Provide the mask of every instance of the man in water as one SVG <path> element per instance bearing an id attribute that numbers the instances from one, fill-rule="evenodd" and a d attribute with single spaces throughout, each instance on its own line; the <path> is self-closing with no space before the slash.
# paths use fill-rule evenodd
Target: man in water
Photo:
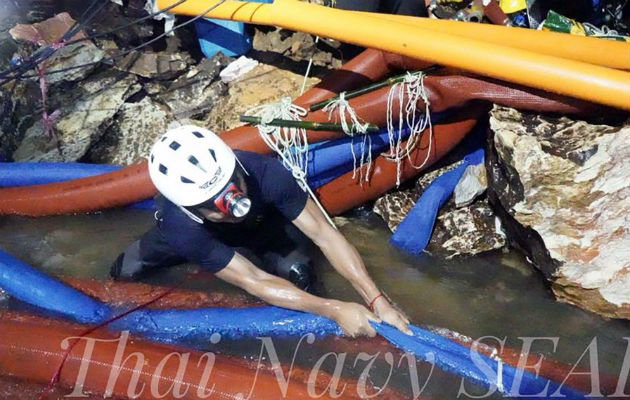
<path id="1" fill-rule="evenodd" d="M 135 279 L 157 268 L 175 265 L 187 261 L 196 263 L 219 278 L 237 286 L 271 304 L 281 307 L 315 313 L 335 320 L 347 335 L 354 337 L 360 335 L 375 336 L 375 331 L 368 321 L 384 321 L 409 334 L 408 319 L 386 299 L 369 276 L 357 251 L 327 220 L 318 208 L 279 161 L 269 157 L 245 151 L 232 151 L 218 136 L 206 129 L 193 126 L 183 126 L 167 131 L 154 145 L 149 158 L 149 175 L 160 193 L 157 199 L 156 225 L 118 257 L 111 270 L 114 279 Z M 304 250 L 306 236 L 316 244 L 337 271 L 352 284 L 368 306 L 319 297 L 309 293 L 313 283 L 312 265 Z"/>

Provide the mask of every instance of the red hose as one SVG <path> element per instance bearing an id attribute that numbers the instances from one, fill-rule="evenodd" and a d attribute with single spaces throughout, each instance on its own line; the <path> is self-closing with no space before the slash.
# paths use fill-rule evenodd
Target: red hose
<path id="1" fill-rule="evenodd" d="M 209 390 L 213 384 L 215 389 L 207 399 L 235 399 L 238 393 L 244 393 L 245 399 L 253 386 L 252 400 L 309 399 L 306 380 L 311 372 L 294 366 L 288 384 L 285 398 L 273 372 L 267 367 L 257 373 L 256 366 L 227 356 L 216 354 L 209 378 L 203 377 L 208 363 L 208 357 L 197 351 L 144 341 L 130 337 L 124 347 L 120 347 L 122 359 L 131 358 L 119 370 L 118 378 L 111 387 L 113 396 L 127 398 L 129 387 L 133 388 L 133 378 L 137 376 L 137 388 L 145 387 L 136 399 L 154 399 L 150 389 L 153 381 L 162 395 L 175 381 L 190 388 L 181 399 L 199 399 L 198 390 Z M 65 339 L 79 336 L 84 329 L 81 325 L 0 310 L 0 374 L 41 383 L 45 383 L 63 359 L 64 351 L 61 346 Z M 90 357 L 84 358 L 87 340 L 82 340 L 70 351 L 59 376 L 59 384 L 66 388 L 74 388 L 77 381 L 82 363 L 88 367 L 84 382 L 84 392 L 105 394 L 111 373 L 115 373 L 114 358 L 120 342 L 96 342 Z M 357 382 L 342 377 L 338 387 L 348 386 L 341 397 L 332 397 L 325 389 L 332 376 L 320 371 L 314 384 L 318 394 L 323 393 L 320 399 L 358 399 Z M 111 340 L 119 337 L 103 329 L 89 334 L 86 338 Z M 402 395 L 390 389 L 382 392 L 378 399 L 403 399 Z M 180 358 L 168 355 L 174 352 L 190 356 L 179 372 Z M 135 365 L 134 352 L 144 355 L 144 363 L 137 369 Z M 367 387 L 368 393 L 374 393 L 377 389 Z M 158 367 L 161 362 L 163 366 L 160 374 Z"/>

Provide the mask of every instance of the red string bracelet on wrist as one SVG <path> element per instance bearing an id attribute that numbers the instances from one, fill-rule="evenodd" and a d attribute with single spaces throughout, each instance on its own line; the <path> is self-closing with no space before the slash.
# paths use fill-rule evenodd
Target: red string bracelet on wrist
<path id="1" fill-rule="evenodd" d="M 374 311 L 373 308 L 375 302 L 379 297 L 384 296 L 382 292 L 381 292 L 376 296 L 375 296 L 369 304 L 369 309 L 372 311 Z"/>

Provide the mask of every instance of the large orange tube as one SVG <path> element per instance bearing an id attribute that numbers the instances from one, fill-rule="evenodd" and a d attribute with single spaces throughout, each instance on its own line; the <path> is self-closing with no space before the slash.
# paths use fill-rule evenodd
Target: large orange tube
<path id="1" fill-rule="evenodd" d="M 542 31 L 523 28 L 445 20 L 388 14 L 356 12 L 389 21 L 402 23 L 433 31 L 445 33 L 495 44 L 573 60 L 601 66 L 619 69 L 630 70 L 630 43 L 547 31 Z"/>
<path id="2" fill-rule="evenodd" d="M 585 63 L 480 41 L 360 14 L 293 0 L 277 0 L 272 4 L 265 4 L 228 0 L 204 15 L 208 17 L 279 26 L 365 46 L 468 70 L 473 72 L 503 80 L 620 108 L 630 110 L 630 73 Z M 208 9 L 208 0 L 189 0 L 173 8 L 172 12 L 187 15 L 198 15 Z M 158 8 L 165 8 L 174 4 L 174 0 L 157 0 Z"/>
<path id="3" fill-rule="evenodd" d="M 111 340 L 94 342 L 94 346 L 90 356 L 85 358 L 87 339 L 80 340 L 70 352 L 61 371 L 59 382 L 61 386 L 73 389 L 81 372 L 82 362 L 87 368 L 83 382 L 85 392 L 105 394 L 110 376 L 116 373 L 114 359 L 118 349 L 121 359 L 118 378 L 110 388 L 113 395 L 120 398 L 130 397 L 129 389 L 136 387 L 137 399 L 155 399 L 158 394 L 170 393 L 165 398 L 175 398 L 169 388 L 176 382 L 180 382 L 183 390 L 188 387 L 181 399 L 200 399 L 198 393 L 213 392 L 206 399 L 236 399 L 238 393 L 243 393 L 245 399 L 253 388 L 252 400 L 303 399 L 309 398 L 307 382 L 309 371 L 293 366 L 285 397 L 276 376 L 268 369 L 257 372 L 256 366 L 222 355 L 214 355 L 214 365 L 210 367 L 210 360 L 200 352 L 129 338 L 123 345 L 111 339 L 120 338 L 102 329 L 85 336 L 85 338 Z M 55 373 L 64 356 L 62 345 L 65 339 L 78 336 L 86 329 L 79 325 L 22 314 L 0 311 L 0 374 L 42 383 L 47 383 Z M 321 399 L 359 399 L 356 382 L 342 378 L 338 387 L 348 386 L 341 397 L 332 397 L 325 388 L 332 377 L 321 371 L 313 384 Z M 378 398 L 401 399 L 401 395 L 392 390 L 384 390 Z M 188 359 L 180 371 L 180 357 L 169 355 L 173 353 L 188 354 Z M 136 358 L 131 354 L 136 353 L 142 354 L 144 361 L 139 368 L 135 365 Z M 158 391 L 151 392 L 151 385 L 156 385 Z M 122 363 L 129 356 L 131 361 Z M 372 394 L 376 389 L 367 388 Z M 132 383 L 137 378 L 137 385 Z"/>
<path id="4" fill-rule="evenodd" d="M 461 106 L 473 99 L 484 100 L 519 109 L 570 114 L 589 112 L 593 113 L 603 107 L 579 100 L 551 94 L 538 90 L 498 81 L 488 78 L 474 77 L 458 75 L 434 75 L 425 77 L 425 87 L 432 112 L 438 112 Z M 360 118 L 377 126 L 386 126 L 387 98 L 390 87 L 385 87 L 349 100 L 349 104 Z M 262 153 L 270 152 L 268 147 L 259 135 L 256 127 L 244 126 L 221 134 L 222 139 L 232 147 Z M 331 131 L 307 131 L 310 143 L 337 138 L 342 133 Z M 328 114 L 322 110 L 307 113 L 304 120 L 319 122 L 329 122 Z M 385 61 L 391 67 L 401 65 L 409 66 L 414 61 L 410 59 L 386 56 Z M 399 113 L 398 97 L 396 94 L 392 107 L 393 114 L 397 120 Z M 417 105 L 418 110 L 424 110 L 424 103 Z"/>
<path id="5" fill-rule="evenodd" d="M 0 214 L 11 214 L 38 216 L 93 211 L 137 201 L 155 195 L 155 189 L 149 178 L 145 162 L 112 173 L 71 181 L 50 184 L 0 189 Z M 475 78 L 456 75 L 426 77 L 425 84 L 432 110 L 438 111 L 463 105 L 469 100 L 478 98 L 509 106 L 540 111 L 574 113 L 592 110 L 592 104 L 560 96 L 544 95 L 535 89 L 511 87 L 489 79 Z M 384 88 L 350 100 L 357 114 L 365 120 L 382 126 L 385 122 L 387 106 L 386 101 L 389 88 Z M 220 135 L 224 141 L 233 148 L 265 153 L 270 151 L 259 135 L 255 127 L 240 127 Z M 335 215 L 338 209 L 349 209 L 371 198 L 356 198 L 354 204 L 346 202 L 353 196 L 347 196 L 343 206 L 336 207 L 333 203 L 338 200 L 327 199 L 325 195 L 323 201 Z M 310 142 L 314 142 L 339 137 L 341 132 L 308 132 Z M 449 149 L 461 139 L 459 132 L 451 140 L 450 133 L 435 136 L 437 141 Z M 371 60 L 380 72 L 392 67 L 385 58 L 379 59 L 377 54 Z M 328 117 L 322 110 L 308 114 L 307 119 L 317 121 L 327 121 Z M 413 60 L 392 58 L 400 65 L 409 65 Z M 316 100 L 325 95 L 327 90 L 318 88 L 320 95 L 311 97 Z M 398 104 L 397 99 L 393 105 L 393 114 L 398 115 Z"/>

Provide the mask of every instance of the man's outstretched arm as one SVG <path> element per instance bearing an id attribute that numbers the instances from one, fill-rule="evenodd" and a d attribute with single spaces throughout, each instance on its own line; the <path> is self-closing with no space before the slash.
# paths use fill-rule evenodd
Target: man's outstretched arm
<path id="1" fill-rule="evenodd" d="M 363 262 L 357 250 L 347 241 L 343 235 L 328 223 L 324 216 L 313 201 L 309 199 L 304 209 L 293 222 L 299 229 L 315 242 L 336 270 L 351 283 L 367 304 L 373 301 L 373 310 L 378 317 L 406 333 L 411 333 L 408 327 L 409 321 L 405 315 L 393 307 L 385 297 L 381 295 L 377 287 L 368 274 Z"/>
<path id="2" fill-rule="evenodd" d="M 228 265 L 215 274 L 219 278 L 243 289 L 255 296 L 260 298 L 270 304 L 285 308 L 314 313 L 332 319 L 338 323 L 346 335 L 353 337 L 362 335 L 375 336 L 376 332 L 369 323 L 370 320 L 380 321 L 375 315 L 362 305 L 330 299 L 326 299 L 312 295 L 296 287 L 288 281 L 270 274 L 258 268 L 242 255 L 235 253 Z"/>

